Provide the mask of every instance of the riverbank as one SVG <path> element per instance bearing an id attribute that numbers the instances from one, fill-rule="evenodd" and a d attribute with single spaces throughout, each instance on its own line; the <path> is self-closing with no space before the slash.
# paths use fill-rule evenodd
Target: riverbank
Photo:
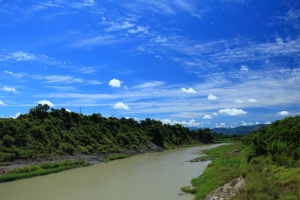
<path id="1" fill-rule="evenodd" d="M 192 162 L 199 162 L 208 160 L 212 160 L 211 162 L 200 176 L 191 180 L 192 186 L 182 187 L 182 191 L 194 194 L 195 196 L 194 200 L 206 199 L 204 200 L 221 199 L 286 199 L 300 199 L 300 167 L 293 167 L 281 166 L 275 163 L 267 156 L 261 156 L 254 158 L 249 162 L 246 158 L 246 148 L 240 143 L 232 143 L 234 144 L 220 146 L 213 149 L 204 150 L 201 153 L 209 154 L 206 156 L 189 160 Z"/>
<path id="2" fill-rule="evenodd" d="M 97 152 L 88 155 L 80 153 L 74 153 L 73 155 L 51 156 L 44 158 L 31 159 L 23 160 L 14 160 L 16 161 L 2 163 L 0 166 L 0 176 L 5 173 L 16 168 L 23 168 L 32 165 L 36 165 L 49 162 L 64 162 L 68 160 L 72 160 L 72 161 L 81 159 L 86 163 L 90 165 L 101 164 L 102 164 L 111 160 L 118 159 L 131 156 L 134 155 L 143 154 L 153 152 L 159 152 L 164 151 L 164 149 L 150 142 L 147 142 L 147 146 L 139 148 L 135 150 L 125 150 L 119 153 L 104 154 Z M 124 155 L 123 156 L 119 156 L 117 155 L 119 155 Z M 129 156 L 124 156 L 125 155 L 127 155 Z"/>
<path id="3" fill-rule="evenodd" d="M 23 160 L 17 160 L 10 162 L 0 163 L 0 183 L 5 182 L 12 181 L 20 179 L 49 174 L 74 168 L 87 166 L 106 163 L 113 160 L 126 158 L 135 155 L 148 153 L 155 152 L 160 152 L 164 151 L 164 149 L 148 141 L 146 147 L 142 147 L 135 150 L 125 150 L 119 153 L 105 154 L 100 153 L 96 152 L 90 155 L 79 153 L 75 153 L 71 155 L 54 156 L 43 158 Z"/>

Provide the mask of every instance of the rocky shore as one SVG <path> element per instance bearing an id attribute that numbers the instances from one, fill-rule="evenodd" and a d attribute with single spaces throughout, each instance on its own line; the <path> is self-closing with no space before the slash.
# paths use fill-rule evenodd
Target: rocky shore
<path id="1" fill-rule="evenodd" d="M 225 200 L 234 198 L 236 195 L 237 194 L 245 187 L 246 181 L 244 178 L 237 178 L 235 179 L 234 179 L 228 183 L 225 184 L 216 190 L 209 194 L 207 198 L 204 200 Z"/>

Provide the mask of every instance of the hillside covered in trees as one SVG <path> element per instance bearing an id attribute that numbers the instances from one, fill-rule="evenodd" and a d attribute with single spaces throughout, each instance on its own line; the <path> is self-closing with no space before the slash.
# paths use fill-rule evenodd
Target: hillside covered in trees
<path id="1" fill-rule="evenodd" d="M 294 116 L 275 121 L 268 126 L 265 126 L 246 135 L 242 138 L 242 142 L 233 144 L 220 146 L 214 149 L 204 150 L 203 152 L 207 154 L 206 158 L 196 158 L 191 161 L 212 159 L 212 161 L 205 170 L 202 175 L 192 180 L 192 187 L 182 187 L 183 191 L 195 194 L 195 199 L 242 199 L 300 199 L 300 116 Z"/>
<path id="2" fill-rule="evenodd" d="M 131 118 L 128 119 L 124 118 L 118 119 L 114 117 L 104 117 L 100 114 L 84 115 L 73 112 L 68 112 L 65 108 L 57 109 L 51 108 L 47 105 L 40 104 L 30 110 L 29 113 L 21 115 L 16 119 L 10 118 L 0 118 L 0 162 L 11 161 L 18 159 L 33 159 L 43 157 L 68 154 L 72 154 L 78 152 L 85 154 L 90 154 L 94 152 L 107 153 L 114 153 L 121 152 L 125 150 L 136 150 L 145 146 L 147 142 L 151 142 L 162 148 L 166 149 L 185 144 L 197 143 L 196 141 L 204 143 L 213 143 L 213 137 L 209 129 L 192 131 L 178 124 L 174 125 L 170 125 L 162 124 L 162 122 L 147 118 L 138 122 Z"/>

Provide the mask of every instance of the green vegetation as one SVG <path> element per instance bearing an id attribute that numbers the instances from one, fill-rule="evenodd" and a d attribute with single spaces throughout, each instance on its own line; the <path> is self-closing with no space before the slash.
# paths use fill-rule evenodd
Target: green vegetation
<path id="1" fill-rule="evenodd" d="M 9 118 L 0 118 L 0 162 L 10 162 L 17 159 L 34 159 L 44 157 L 57 155 L 72 154 L 79 152 L 86 154 L 90 154 L 97 152 L 108 154 L 113 153 L 121 153 L 125 150 L 136 150 L 147 145 L 147 140 L 163 148 L 172 148 L 186 144 L 196 143 L 196 140 L 206 143 L 213 143 L 209 130 L 190 131 L 189 129 L 178 124 L 174 125 L 166 125 L 161 122 L 147 118 L 138 122 L 131 118 L 128 119 L 124 118 L 118 119 L 114 117 L 102 117 L 101 114 L 84 115 L 73 112 L 68 112 L 65 108 L 57 109 L 51 108 L 47 105 L 40 104 L 32 109 L 27 114 L 21 115 L 17 119 Z"/>
<path id="2" fill-rule="evenodd" d="M 246 136 L 242 138 L 242 142 L 225 145 L 212 149 L 203 151 L 210 155 L 206 158 L 214 158 L 202 175 L 192 180 L 192 187 L 183 187 L 182 190 L 196 195 L 194 199 L 204 199 L 210 193 L 224 184 L 229 182 L 238 177 L 242 177 L 246 179 L 246 185 L 234 199 L 300 199 L 300 153 L 299 149 L 300 143 L 300 116 L 288 117 L 282 120 L 275 121 L 271 125 L 252 132 Z"/>
<path id="3" fill-rule="evenodd" d="M 3 182 L 13 181 L 14 180 L 26 178 L 54 173 L 73 168 L 87 166 L 89 165 L 83 161 L 85 160 L 80 159 L 78 160 L 74 160 L 74 161 L 70 160 L 62 162 L 50 162 L 39 164 L 32 165 L 20 168 L 15 168 L 6 172 L 6 173 L 1 176 L 0 177 L 0 183 Z"/>
<path id="4" fill-rule="evenodd" d="M 126 158 L 132 156 L 128 154 L 114 154 L 109 156 L 103 161 L 107 163 L 108 162 L 114 160 Z"/>

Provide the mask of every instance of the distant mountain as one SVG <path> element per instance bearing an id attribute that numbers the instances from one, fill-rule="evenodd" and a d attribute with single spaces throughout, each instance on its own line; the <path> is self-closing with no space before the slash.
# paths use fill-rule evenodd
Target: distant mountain
<path id="1" fill-rule="evenodd" d="M 268 126 L 268 124 L 257 124 L 259 125 L 249 126 L 241 126 L 234 128 L 215 128 L 211 129 L 211 133 L 217 132 L 215 133 L 232 134 L 247 134 L 252 131 L 255 130 L 256 130 L 264 126 Z M 190 130 L 197 130 L 199 129 L 195 127 L 191 127 Z"/>

